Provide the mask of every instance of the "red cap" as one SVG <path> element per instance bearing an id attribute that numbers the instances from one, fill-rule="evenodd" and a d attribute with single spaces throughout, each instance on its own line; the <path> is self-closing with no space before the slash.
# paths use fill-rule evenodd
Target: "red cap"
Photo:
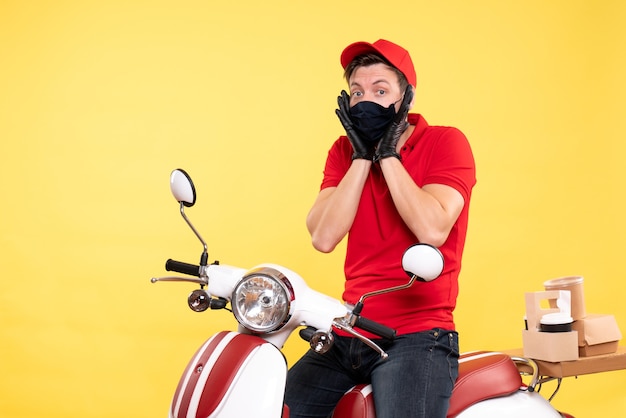
<path id="1" fill-rule="evenodd" d="M 355 57 L 369 53 L 376 53 L 382 56 L 404 74 L 410 84 L 415 87 L 416 85 L 416 74 L 409 52 L 400 46 L 384 39 L 380 39 L 372 44 L 365 42 L 356 42 L 346 47 L 341 54 L 341 66 L 345 69 Z"/>

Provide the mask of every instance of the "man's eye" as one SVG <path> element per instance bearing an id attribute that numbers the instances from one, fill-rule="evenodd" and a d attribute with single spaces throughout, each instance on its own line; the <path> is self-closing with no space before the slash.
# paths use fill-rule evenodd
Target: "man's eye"
<path id="1" fill-rule="evenodd" d="M 362 92 L 356 91 L 354 92 L 352 92 L 352 96 L 354 97 L 358 97 L 362 96 Z"/>
<path id="2" fill-rule="evenodd" d="M 385 95 L 386 93 L 386 91 L 381 89 L 382 90 L 378 90 L 378 94 L 381 95 Z"/>

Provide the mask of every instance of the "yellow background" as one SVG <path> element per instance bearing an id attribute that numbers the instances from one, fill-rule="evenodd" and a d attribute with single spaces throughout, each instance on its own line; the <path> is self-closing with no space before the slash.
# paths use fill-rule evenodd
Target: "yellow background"
<path id="1" fill-rule="evenodd" d="M 170 170 L 182 166 L 193 176 L 200 198 L 189 214 L 209 244 L 210 259 L 247 268 L 266 261 L 284 264 L 304 276 L 313 287 L 340 296 L 343 246 L 330 256 L 314 252 L 303 222 L 318 189 L 327 149 L 342 130 L 334 114 L 336 96 L 344 86 L 338 56 L 349 42 L 387 38 L 411 50 L 418 74 L 416 109 L 431 123 L 457 126 L 467 134 L 473 148 L 478 169 L 457 312 L 462 351 L 521 347 L 523 292 L 541 290 L 543 280 L 571 274 L 583 275 L 588 313 L 612 313 L 626 332 L 624 217 L 624 128 L 626 3 L 619 1 L 445 1 L 399 0 L 395 2 L 270 0 L 266 1 L 0 1 L 0 190 L 2 197 L 0 224 L 0 407 L 1 417 L 165 417 L 177 380 L 190 355 L 212 332 L 234 326 L 228 312 L 192 313 L 185 305 L 191 285 L 149 283 L 150 276 L 165 274 L 163 264 L 170 257 L 196 263 L 202 249 L 180 217 L 168 186 Z M 553 404 L 577 417 L 626 416 L 625 371 L 567 378 Z M 296 360 L 305 347 L 294 335 L 285 350 L 290 363 Z"/>

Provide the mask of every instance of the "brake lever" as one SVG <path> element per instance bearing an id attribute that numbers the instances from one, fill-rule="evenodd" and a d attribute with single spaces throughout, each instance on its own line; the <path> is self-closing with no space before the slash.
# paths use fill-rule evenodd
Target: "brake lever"
<path id="1" fill-rule="evenodd" d="M 333 324 L 337 329 L 342 330 L 352 335 L 380 354 L 380 357 L 384 360 L 388 358 L 388 354 L 380 347 L 370 339 L 366 337 L 354 329 L 344 318 L 333 320 Z"/>
<path id="2" fill-rule="evenodd" d="M 208 281 L 205 277 L 195 278 L 188 277 L 172 276 L 168 276 L 164 277 L 154 277 L 150 279 L 151 283 L 164 282 L 187 282 L 199 284 L 202 286 L 208 285 Z"/>

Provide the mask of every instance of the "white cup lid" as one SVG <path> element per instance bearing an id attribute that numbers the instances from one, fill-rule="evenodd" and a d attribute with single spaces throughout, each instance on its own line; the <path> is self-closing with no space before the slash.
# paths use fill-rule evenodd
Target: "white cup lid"
<path id="1" fill-rule="evenodd" d="M 554 313 L 546 314 L 541 318 L 540 323 L 545 325 L 549 325 L 568 324 L 573 322 L 573 318 L 566 314 L 558 312 L 560 313 Z"/>

